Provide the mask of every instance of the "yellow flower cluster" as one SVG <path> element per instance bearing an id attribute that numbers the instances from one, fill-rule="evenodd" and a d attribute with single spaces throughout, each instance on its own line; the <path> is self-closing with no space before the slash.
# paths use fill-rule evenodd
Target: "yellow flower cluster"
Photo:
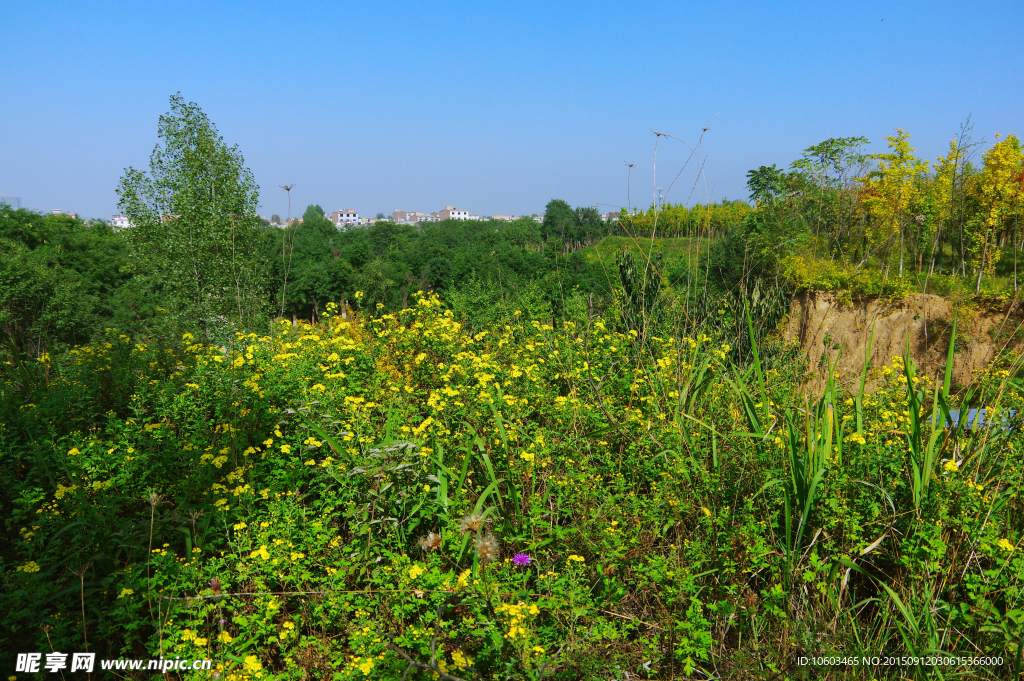
<path id="1" fill-rule="evenodd" d="M 508 622 L 509 630 L 504 636 L 509 639 L 513 639 L 526 636 L 527 631 L 522 625 L 527 615 L 538 615 L 540 611 L 536 604 L 527 604 L 520 602 L 515 605 L 504 603 L 498 606 L 497 611 L 499 613 L 508 615 Z"/>

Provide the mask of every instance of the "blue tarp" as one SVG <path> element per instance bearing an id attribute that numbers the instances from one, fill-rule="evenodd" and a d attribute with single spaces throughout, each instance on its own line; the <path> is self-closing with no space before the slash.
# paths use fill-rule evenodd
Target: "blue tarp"
<path id="1" fill-rule="evenodd" d="M 991 426 L 991 420 L 987 418 L 987 410 L 974 408 L 967 410 L 966 421 L 963 426 L 965 430 L 985 428 Z M 1013 430 L 1009 422 L 1016 414 L 1016 410 L 1007 410 L 999 412 L 1000 420 L 1000 425 L 1007 430 Z M 961 416 L 961 410 L 950 410 L 950 420 L 946 424 L 946 428 L 956 428 L 959 424 Z"/>

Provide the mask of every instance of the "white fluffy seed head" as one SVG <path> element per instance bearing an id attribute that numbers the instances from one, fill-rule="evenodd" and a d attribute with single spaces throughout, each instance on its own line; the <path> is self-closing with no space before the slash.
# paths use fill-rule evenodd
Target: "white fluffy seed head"
<path id="1" fill-rule="evenodd" d="M 442 539 L 440 534 L 433 532 L 429 532 L 426 536 L 418 540 L 419 546 L 425 551 L 433 551 L 438 549 L 441 547 Z"/>
<path id="2" fill-rule="evenodd" d="M 482 516 L 477 514 L 471 514 L 464 517 L 460 522 L 460 529 L 464 532 L 475 532 L 481 529 L 484 524 L 484 520 Z"/>
<path id="3" fill-rule="evenodd" d="M 496 560 L 500 557 L 500 545 L 498 539 L 492 534 L 488 532 L 481 537 L 477 542 L 476 547 L 479 558 L 482 563 L 487 563 Z"/>

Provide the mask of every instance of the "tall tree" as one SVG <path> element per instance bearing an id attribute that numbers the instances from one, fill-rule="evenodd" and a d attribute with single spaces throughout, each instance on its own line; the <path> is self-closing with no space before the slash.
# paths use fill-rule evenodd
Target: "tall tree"
<path id="1" fill-rule="evenodd" d="M 748 171 L 746 184 L 750 197 L 759 208 L 762 204 L 769 205 L 784 197 L 787 187 L 785 172 L 773 164 L 769 166 L 761 166 L 757 169 Z"/>
<path id="2" fill-rule="evenodd" d="M 552 199 L 546 207 L 542 225 L 542 237 L 546 240 L 550 238 L 557 238 L 564 241 L 564 236 L 567 230 L 571 231 L 576 221 L 576 213 L 567 202 L 557 199 Z"/>
<path id="3" fill-rule="evenodd" d="M 228 147 L 213 124 L 195 103 L 186 103 L 179 93 L 170 97 L 170 111 L 159 118 L 158 135 L 161 140 L 151 154 L 149 175 L 129 166 L 118 186 L 119 208 L 134 226 L 127 232 L 132 267 L 137 276 L 154 277 L 164 289 L 180 329 L 200 331 L 207 340 L 213 340 L 217 329 L 254 327 L 262 317 L 264 276 L 255 252 L 258 238 L 258 188 L 237 146 Z"/>
<path id="4" fill-rule="evenodd" d="M 805 149 L 801 157 L 790 165 L 793 170 L 804 177 L 804 213 L 809 222 L 814 225 L 815 245 L 831 225 L 831 234 L 828 239 L 832 254 L 840 252 L 854 217 L 856 205 L 856 194 L 852 190 L 855 178 L 863 175 L 870 157 L 860 150 L 870 142 L 866 137 L 842 137 L 829 139 Z"/>
<path id="5" fill-rule="evenodd" d="M 978 181 L 977 190 L 981 201 L 982 211 L 979 228 L 981 245 L 976 292 L 980 292 L 982 272 L 995 273 L 995 266 L 999 259 L 998 232 L 1007 218 L 1019 209 L 1024 179 L 1024 158 L 1020 142 L 1016 136 L 1011 134 L 983 154 L 983 168 Z"/>
<path id="6" fill-rule="evenodd" d="M 303 213 L 302 221 L 305 226 L 320 225 L 324 223 L 330 223 L 330 219 L 325 216 L 323 208 L 317 204 L 310 204 Z"/>
<path id="7" fill-rule="evenodd" d="M 928 163 L 913 156 L 908 134 L 902 129 L 897 129 L 896 135 L 885 137 L 892 152 L 876 155 L 878 169 L 862 179 L 864 187 L 862 202 L 868 212 L 876 221 L 875 241 L 886 246 L 887 254 L 893 238 L 899 236 L 899 273 L 902 277 L 904 266 L 904 236 L 910 217 L 910 207 L 921 199 L 921 186 L 913 181 L 928 171 Z"/>

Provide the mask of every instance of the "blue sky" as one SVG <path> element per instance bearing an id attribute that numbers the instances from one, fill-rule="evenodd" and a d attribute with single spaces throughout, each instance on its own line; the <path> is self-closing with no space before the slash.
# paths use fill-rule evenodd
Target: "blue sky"
<path id="1" fill-rule="evenodd" d="M 397 209 L 435 211 L 448 204 L 483 214 L 538 213 L 552 197 L 608 210 L 627 203 L 627 162 L 636 164 L 629 186 L 631 203 L 651 204 L 654 129 L 695 144 L 710 119 L 700 151 L 703 178 L 692 160 L 667 198 L 674 203 L 745 197 L 745 171 L 763 164 L 788 165 L 804 148 L 830 137 L 866 135 L 877 152 L 896 126 L 907 129 L 919 156 L 934 160 L 970 113 L 977 138 L 993 141 L 995 132 L 1024 134 L 1024 2 L 907 2 L 611 2 L 557 3 L 459 2 L 289 3 L 285 2 L 19 3 L 4 7 L 5 38 L 0 44 L 5 89 L 0 105 L 0 194 L 17 195 L 28 208 L 74 210 L 85 216 L 107 218 L 117 211 L 115 189 L 125 166 L 147 169 L 158 120 L 174 91 L 199 104 L 229 144 L 238 144 L 260 187 L 263 213 L 286 213 L 286 197 L 278 185 L 293 182 L 292 213 L 315 201 L 327 210 L 354 208 L 366 216 Z M 658 185 L 667 187 L 690 153 L 681 143 L 663 140 L 657 158 Z"/>

